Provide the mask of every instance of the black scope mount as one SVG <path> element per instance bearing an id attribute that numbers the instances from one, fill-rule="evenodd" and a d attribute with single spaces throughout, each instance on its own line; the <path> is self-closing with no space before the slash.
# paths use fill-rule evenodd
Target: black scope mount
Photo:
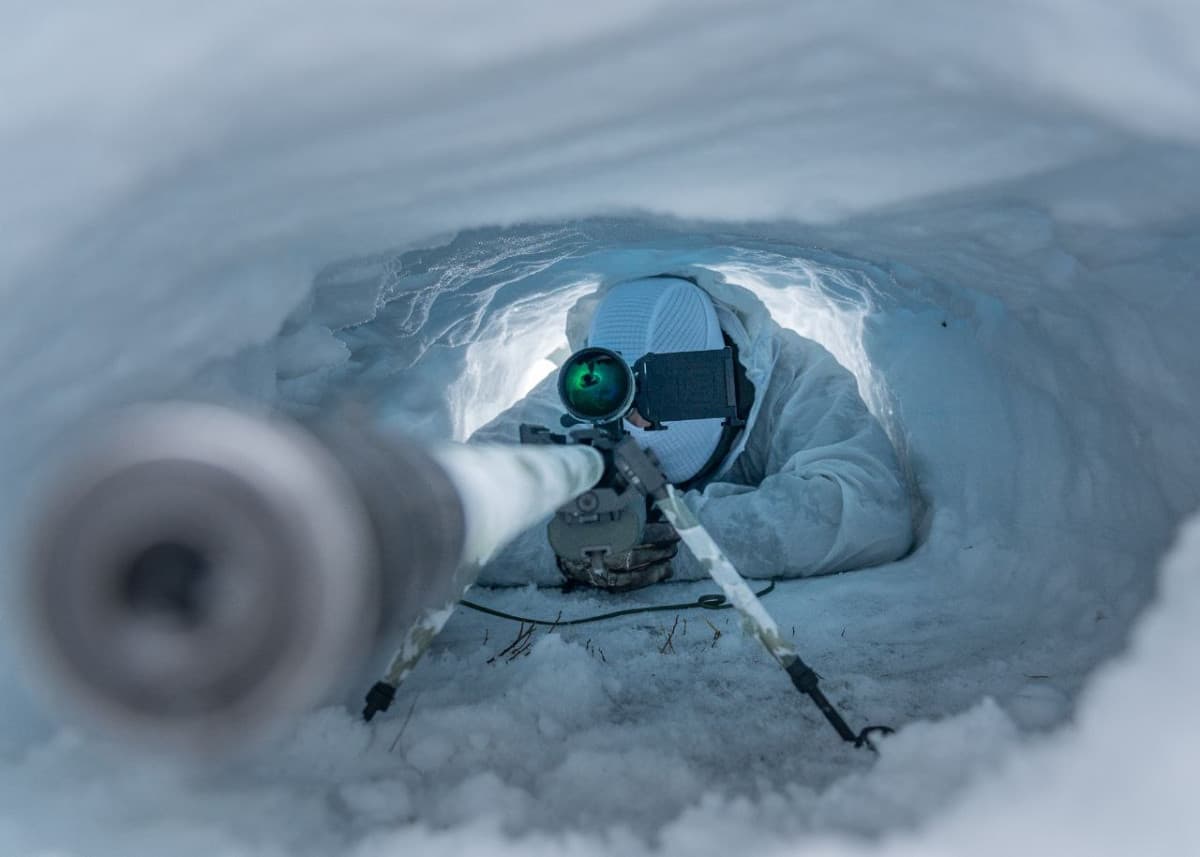
<path id="1" fill-rule="evenodd" d="M 635 363 L 633 369 L 638 384 L 633 406 L 649 424 L 647 431 L 663 430 L 667 422 L 703 419 L 722 418 L 726 426 L 739 427 L 744 426 L 746 415 L 739 410 L 737 371 L 740 367 L 731 347 L 721 349 L 644 355 Z"/>
<path id="2" fill-rule="evenodd" d="M 611 435 L 632 406 L 648 424 L 646 431 L 666 430 L 670 422 L 720 418 L 726 427 L 735 429 L 745 426 L 753 401 L 754 389 L 737 357 L 736 347 L 728 343 L 723 349 L 645 354 L 630 367 L 619 353 L 596 347 L 587 347 L 572 354 L 560 370 L 558 388 L 560 397 L 569 414 L 560 420 L 565 428 L 586 424 L 601 426 Z"/>

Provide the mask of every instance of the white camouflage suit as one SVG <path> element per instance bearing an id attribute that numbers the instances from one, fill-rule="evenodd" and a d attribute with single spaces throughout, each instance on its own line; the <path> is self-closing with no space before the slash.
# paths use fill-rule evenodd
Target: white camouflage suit
<path id="1" fill-rule="evenodd" d="M 757 391 L 747 426 L 721 464 L 700 490 L 689 490 L 683 499 L 745 577 L 762 578 L 811 576 L 870 566 L 897 559 L 909 550 L 913 539 L 911 501 L 890 440 L 860 398 L 855 378 L 824 347 L 774 323 L 762 302 L 748 290 L 713 277 L 696 278 L 689 272 L 684 275 L 711 298 L 721 330 L 738 346 L 740 360 Z M 561 583 L 562 578 L 547 540 L 544 522 L 521 535 L 488 564 L 478 582 L 485 585 Z M 528 395 L 473 435 L 472 442 L 516 442 L 520 423 L 535 423 L 559 431 L 560 406 L 554 372 Z M 572 351 L 591 343 L 612 347 L 607 341 L 585 343 L 594 314 L 607 293 L 624 285 L 613 283 L 580 300 L 568 315 L 567 332 Z M 683 547 L 673 562 L 675 580 L 701 579 L 707 575 Z M 622 354 L 631 364 L 639 355 Z M 655 282 L 671 282 L 660 275 Z"/>

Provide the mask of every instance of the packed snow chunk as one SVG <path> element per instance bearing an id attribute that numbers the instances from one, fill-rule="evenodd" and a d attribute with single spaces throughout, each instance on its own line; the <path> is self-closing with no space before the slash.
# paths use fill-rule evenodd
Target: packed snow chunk
<path id="1" fill-rule="evenodd" d="M 572 729 L 589 723 L 607 708 L 609 700 L 603 684 L 602 664 L 579 643 L 566 641 L 559 634 L 539 634 L 528 654 L 515 660 L 512 665 L 519 669 L 521 680 L 513 693 L 523 707 L 541 717 L 552 718 L 560 728 Z"/>
<path id="2" fill-rule="evenodd" d="M 1065 693 L 1052 685 L 1042 682 L 1026 683 L 1004 701 L 1004 706 L 1016 722 L 1027 729 L 1035 729 L 1046 728 L 1058 725 L 1070 710 L 1070 701 Z"/>
<path id="3" fill-rule="evenodd" d="M 336 338 L 330 329 L 321 325 L 309 324 L 276 339 L 277 375 L 287 381 L 320 370 L 333 368 L 349 359 L 350 351 L 343 341 Z"/>
<path id="4" fill-rule="evenodd" d="M 322 778 L 339 779 L 354 769 L 373 749 L 375 739 L 370 730 L 352 713 L 341 707 L 328 707 L 314 711 L 273 738 L 267 745 L 256 751 L 253 758 L 260 764 L 276 770 L 300 775 L 307 779 L 318 780 Z"/>
<path id="5" fill-rule="evenodd" d="M 595 818 L 607 818 L 613 827 L 633 829 L 644 837 L 652 833 L 682 805 L 689 804 L 708 787 L 720 789 L 720 782 L 705 782 L 700 770 L 671 751 L 659 751 L 652 747 L 627 747 L 616 741 L 606 747 L 572 747 L 560 763 L 546 773 L 545 789 L 555 796 L 555 813 L 573 826 L 584 829 L 596 828 Z"/>
<path id="6" fill-rule="evenodd" d="M 536 800 L 529 792 L 513 784 L 504 782 L 494 771 L 483 771 L 469 775 L 447 793 L 439 808 L 435 808 L 427 822 L 452 827 L 474 819 L 490 819 L 502 824 L 505 830 L 512 832 L 527 829 L 533 820 L 541 814 Z"/>
<path id="7" fill-rule="evenodd" d="M 313 287 L 311 317 L 313 322 L 336 331 L 368 322 L 373 319 L 383 303 L 383 293 L 389 272 L 390 257 L 357 259 L 329 265 L 317 274 Z"/>
<path id="8" fill-rule="evenodd" d="M 445 766 L 454 755 L 455 747 L 453 740 L 449 736 L 435 735 L 418 736 L 410 740 L 409 744 L 404 753 L 404 759 L 419 771 L 426 774 L 434 772 Z"/>
<path id="9" fill-rule="evenodd" d="M 934 811 L 944 809 L 959 799 L 964 788 L 991 770 L 1018 747 L 1018 733 L 1013 724 L 993 702 L 986 701 L 970 711 L 942 722 L 910 724 L 895 735 L 879 739 L 879 763 L 865 771 L 848 773 L 820 792 L 790 785 L 780 790 L 767 789 L 754 800 L 724 798 L 719 787 L 712 787 L 706 797 L 664 828 L 662 840 L 670 853 L 688 853 L 693 850 L 719 854 L 723 846 L 735 847 L 740 830 L 755 829 L 770 831 L 781 840 L 802 836 L 813 829 L 833 829 L 860 836 L 875 836 L 885 832 L 913 829 Z M 802 748 L 789 748 L 789 752 L 802 752 Z"/>
<path id="10" fill-rule="evenodd" d="M 400 779 L 374 778 L 347 783 L 339 788 L 337 794 L 353 814 L 374 825 L 389 825 L 413 820 L 413 801 L 407 786 Z"/>

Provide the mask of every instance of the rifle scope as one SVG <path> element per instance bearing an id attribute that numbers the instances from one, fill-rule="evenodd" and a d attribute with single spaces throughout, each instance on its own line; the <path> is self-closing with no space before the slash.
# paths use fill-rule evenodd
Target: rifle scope
<path id="1" fill-rule="evenodd" d="M 608 423 L 620 420 L 633 405 L 637 389 L 633 371 L 618 353 L 605 348 L 589 347 L 573 353 L 563 365 L 558 375 L 558 394 L 565 408 L 572 417 L 587 423 Z"/>
<path id="2" fill-rule="evenodd" d="M 733 348 L 728 346 L 720 349 L 666 353 L 650 353 L 642 356 L 631 367 L 619 353 L 600 347 L 586 347 L 572 354 L 563 365 L 558 376 L 558 394 L 567 412 L 575 420 L 599 425 L 617 423 L 634 407 L 652 430 L 661 430 L 666 422 L 719 418 L 732 427 L 743 426 L 753 400 L 753 388 L 735 357 Z"/>

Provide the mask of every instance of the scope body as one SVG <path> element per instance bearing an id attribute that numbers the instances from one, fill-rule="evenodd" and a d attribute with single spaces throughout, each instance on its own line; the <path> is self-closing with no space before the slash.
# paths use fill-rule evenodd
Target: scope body
<path id="1" fill-rule="evenodd" d="M 742 426 L 747 410 L 744 389 L 749 387 L 732 347 L 722 349 L 645 354 L 630 366 L 618 352 L 598 347 L 586 347 L 570 355 L 559 371 L 557 387 L 563 406 L 574 420 L 599 425 L 620 421 L 634 408 L 649 424 L 648 430 L 663 430 L 668 422 L 720 418 L 729 426 Z"/>

